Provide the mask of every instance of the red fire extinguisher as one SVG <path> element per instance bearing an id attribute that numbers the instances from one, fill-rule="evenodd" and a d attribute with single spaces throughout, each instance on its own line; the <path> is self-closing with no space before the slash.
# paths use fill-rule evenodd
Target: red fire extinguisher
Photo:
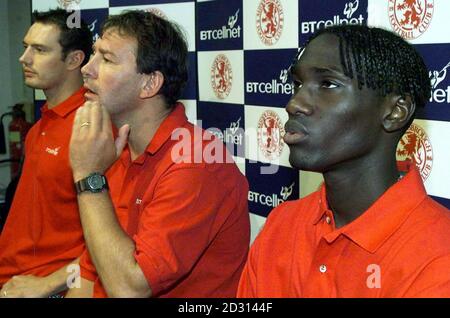
<path id="1" fill-rule="evenodd" d="M 32 124 L 27 122 L 25 118 L 25 113 L 23 110 L 23 104 L 17 104 L 13 106 L 12 117 L 13 118 L 9 125 L 9 140 L 10 156 L 12 160 L 11 165 L 11 180 L 18 176 L 20 169 L 20 164 L 24 154 L 24 150 L 25 138 L 29 130 L 32 126 Z"/>

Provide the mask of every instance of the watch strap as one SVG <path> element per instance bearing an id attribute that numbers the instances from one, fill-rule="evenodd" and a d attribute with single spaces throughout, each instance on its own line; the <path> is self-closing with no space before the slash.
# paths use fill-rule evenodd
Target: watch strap
<path id="1" fill-rule="evenodd" d="M 75 186 L 77 194 L 87 191 L 94 193 L 96 193 L 100 192 L 105 189 L 109 189 L 109 188 L 106 177 L 105 176 L 98 173 L 95 173 L 91 174 L 87 177 L 75 182 Z M 96 175 L 100 177 L 102 182 L 102 186 L 99 188 L 92 188 L 89 184 L 89 178 L 90 178 Z"/>

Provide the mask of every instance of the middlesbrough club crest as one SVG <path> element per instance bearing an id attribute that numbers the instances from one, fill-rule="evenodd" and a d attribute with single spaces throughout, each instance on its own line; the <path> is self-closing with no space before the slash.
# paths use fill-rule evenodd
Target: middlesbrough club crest
<path id="1" fill-rule="evenodd" d="M 59 0 L 57 1 L 59 5 L 59 6 L 64 8 L 66 9 L 70 9 L 79 5 L 81 1 L 82 0 Z"/>
<path id="2" fill-rule="evenodd" d="M 168 20 L 167 17 L 163 11 L 155 7 L 152 7 L 145 10 L 145 11 L 149 12 L 163 19 Z"/>
<path id="3" fill-rule="evenodd" d="M 231 90 L 233 77 L 232 68 L 230 63 L 228 59 L 225 54 L 220 54 L 215 58 L 211 68 L 211 82 L 213 90 L 216 96 L 221 99 L 225 99 L 229 94 Z"/>
<path id="4" fill-rule="evenodd" d="M 279 0 L 261 0 L 259 5 L 257 9 L 256 24 L 257 32 L 261 40 L 265 45 L 270 46 L 274 45 L 278 41 L 281 36 L 283 30 L 284 16 L 283 9 L 281 4 Z"/>
<path id="5" fill-rule="evenodd" d="M 389 6 L 388 10 L 389 14 L 389 20 L 394 31 L 404 38 L 410 40 L 417 38 L 425 32 L 430 24 L 433 15 L 434 7 L 434 0 L 389 0 Z"/>
<path id="6" fill-rule="evenodd" d="M 270 110 L 266 110 L 261 116 L 258 123 L 258 128 L 257 132 L 258 140 L 258 146 L 261 151 L 266 159 L 270 160 L 274 160 L 279 158 L 282 152 L 284 145 L 284 141 L 282 138 L 285 132 L 284 130 L 284 126 L 280 118 L 276 112 Z"/>
<path id="7" fill-rule="evenodd" d="M 423 128 L 416 124 L 412 124 L 402 137 L 397 147 L 397 155 L 398 165 L 401 171 L 408 171 L 411 164 L 415 164 L 420 172 L 423 182 L 427 179 L 431 173 L 433 161 L 433 153 L 430 140 Z"/>

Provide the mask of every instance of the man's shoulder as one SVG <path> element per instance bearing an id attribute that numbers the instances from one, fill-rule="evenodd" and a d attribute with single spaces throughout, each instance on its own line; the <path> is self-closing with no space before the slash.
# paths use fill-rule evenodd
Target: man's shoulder
<path id="1" fill-rule="evenodd" d="M 39 119 L 34 123 L 33 123 L 29 130 L 28 129 L 27 136 L 37 135 L 36 134 L 38 133 L 39 127 L 41 123 L 41 119 Z"/>
<path id="2" fill-rule="evenodd" d="M 445 229 L 449 229 L 448 234 L 450 237 L 450 210 L 436 201 L 432 197 L 426 196 L 425 198 L 418 206 L 415 210 L 415 213 L 420 214 L 423 219 L 429 220 L 430 224 L 435 224 L 435 226 L 443 227 Z"/>
<path id="3" fill-rule="evenodd" d="M 435 256 L 444 255 L 450 255 L 450 227 L 450 210 L 440 204 L 431 198 L 427 196 L 414 210 L 404 225 L 404 235 L 411 235 L 410 243 L 420 246 L 428 246 L 432 249 Z"/>

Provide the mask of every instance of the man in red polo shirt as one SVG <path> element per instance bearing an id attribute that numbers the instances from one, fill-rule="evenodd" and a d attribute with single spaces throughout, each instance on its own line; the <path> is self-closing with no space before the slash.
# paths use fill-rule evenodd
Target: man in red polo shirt
<path id="1" fill-rule="evenodd" d="M 424 106 L 430 95 L 430 82 L 425 64 L 414 48 L 397 35 L 383 29 L 346 25 L 331 27 L 318 32 L 299 53 L 290 70 L 295 91 L 286 108 L 289 115 L 284 139 L 290 148 L 290 163 L 295 168 L 322 173 L 325 181 L 319 190 L 300 200 L 284 203 L 271 212 L 265 225 L 252 247 L 240 281 L 238 297 L 450 297 L 450 212 L 427 196 L 420 176 L 415 168 L 403 175 L 396 167 L 396 147 L 401 137 L 413 120 L 416 109 Z"/>
<path id="2" fill-rule="evenodd" d="M 140 11 L 131 11 L 120 15 L 109 17 L 103 28 L 101 37 L 95 44 L 95 53 L 90 61 L 83 69 L 88 102 L 78 111 L 74 123 L 70 149 L 70 160 L 77 189 L 80 214 L 89 255 L 84 254 L 81 260 L 81 288 L 70 290 L 68 297 L 234 297 L 241 272 L 247 255 L 249 242 L 249 216 L 247 208 L 248 184 L 221 142 L 187 121 L 184 106 L 177 101 L 187 80 L 187 45 L 175 25 L 151 13 Z M 118 129 L 118 138 L 114 144 L 110 118 Z"/>
<path id="3" fill-rule="evenodd" d="M 64 10 L 52 10 L 48 12 L 34 13 L 34 22 L 23 39 L 25 53 L 19 58 L 23 68 L 26 86 L 43 90 L 47 100 L 42 109 L 42 117 L 31 129 L 26 138 L 24 167 L 6 223 L 0 238 L 0 297 L 47 297 L 67 288 L 66 281 L 71 272 L 67 270 L 67 266 L 78 259 L 84 249 L 84 244 L 73 180 L 68 158 L 68 149 L 75 110 L 85 102 L 81 67 L 87 62 L 92 50 L 92 35 L 85 23 L 78 28 L 69 29 L 66 22 L 70 15 Z"/>

